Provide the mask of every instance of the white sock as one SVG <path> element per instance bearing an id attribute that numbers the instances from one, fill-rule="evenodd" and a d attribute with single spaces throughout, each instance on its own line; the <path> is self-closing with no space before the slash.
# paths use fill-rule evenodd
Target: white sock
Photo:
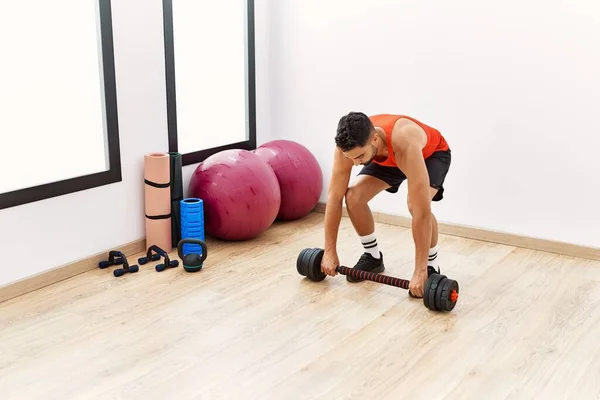
<path id="1" fill-rule="evenodd" d="M 360 237 L 360 240 L 364 248 L 365 252 L 371 254 L 374 258 L 378 259 L 380 258 L 380 254 L 375 233 L 373 233 L 366 236 L 364 236 Z"/>
<path id="2" fill-rule="evenodd" d="M 438 253 L 438 247 L 437 245 L 429 249 L 428 266 L 431 266 L 437 269 L 438 265 L 437 259 Z"/>

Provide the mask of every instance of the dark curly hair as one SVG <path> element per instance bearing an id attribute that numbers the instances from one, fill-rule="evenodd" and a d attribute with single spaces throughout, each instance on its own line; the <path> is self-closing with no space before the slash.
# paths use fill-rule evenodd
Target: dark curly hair
<path id="1" fill-rule="evenodd" d="M 357 147 L 362 147 L 366 145 L 371 134 L 374 130 L 374 126 L 368 116 L 361 112 L 351 112 L 339 119 L 335 141 L 336 145 L 341 151 L 345 152 Z"/>

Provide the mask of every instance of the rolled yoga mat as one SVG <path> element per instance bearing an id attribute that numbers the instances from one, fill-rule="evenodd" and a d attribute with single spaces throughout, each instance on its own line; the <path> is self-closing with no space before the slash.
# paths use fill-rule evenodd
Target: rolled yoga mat
<path id="1" fill-rule="evenodd" d="M 187 198 L 182 200 L 180 204 L 181 220 L 181 238 L 184 239 L 190 238 L 205 241 L 204 218 L 203 200 L 196 198 Z M 185 243 L 182 248 L 183 255 L 186 255 L 192 253 L 202 254 L 202 249 L 200 245 L 189 243 Z"/>
<path id="2" fill-rule="evenodd" d="M 183 198 L 182 166 L 182 157 L 180 153 L 172 152 L 169 153 L 170 159 L 171 205 L 171 223 L 172 243 L 172 247 L 176 248 L 181 238 L 180 206 L 180 203 Z"/>
<path id="3" fill-rule="evenodd" d="M 145 155 L 144 162 L 145 196 L 145 213 L 146 217 L 145 221 L 146 233 L 146 249 L 153 245 L 155 245 L 166 251 L 171 250 L 172 246 L 171 206 L 170 173 L 170 156 L 166 153 L 151 153 Z"/>

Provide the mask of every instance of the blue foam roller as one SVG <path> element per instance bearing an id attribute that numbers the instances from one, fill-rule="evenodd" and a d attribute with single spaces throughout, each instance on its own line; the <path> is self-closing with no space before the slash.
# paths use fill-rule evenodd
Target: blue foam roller
<path id="1" fill-rule="evenodd" d="M 181 239 L 191 238 L 205 241 L 204 214 L 203 201 L 198 198 L 186 198 L 180 201 Z M 194 253 L 202 255 L 202 249 L 200 245 L 188 243 L 185 243 L 182 248 L 183 254 L 186 255 L 192 253 Z"/>

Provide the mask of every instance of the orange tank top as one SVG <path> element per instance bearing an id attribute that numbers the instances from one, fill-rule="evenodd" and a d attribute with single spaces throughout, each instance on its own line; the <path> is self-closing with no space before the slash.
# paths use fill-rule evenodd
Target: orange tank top
<path id="1" fill-rule="evenodd" d="M 388 152 L 389 156 L 386 160 L 379 162 L 374 160 L 375 163 L 385 166 L 397 166 L 392 145 L 391 136 L 393 127 L 397 120 L 401 118 L 404 118 L 412 121 L 419 125 L 425 132 L 427 136 L 427 142 L 422 151 L 424 159 L 429 157 L 436 151 L 448 150 L 449 148 L 448 144 L 445 139 L 438 130 L 427 125 L 411 117 L 403 115 L 386 114 L 372 115 L 370 119 L 374 125 L 382 128 L 385 132 Z"/>

